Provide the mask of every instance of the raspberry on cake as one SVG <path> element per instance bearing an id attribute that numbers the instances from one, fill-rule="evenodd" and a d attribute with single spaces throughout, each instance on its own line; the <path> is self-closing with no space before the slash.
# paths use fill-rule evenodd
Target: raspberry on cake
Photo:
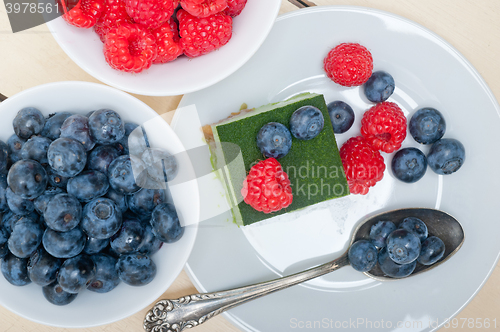
<path id="1" fill-rule="evenodd" d="M 59 0 L 61 1 L 64 14 L 62 16 L 65 21 L 74 26 L 82 28 L 90 28 L 94 26 L 101 15 L 104 9 L 105 5 L 104 0 L 79 0 L 76 5 L 72 7 L 64 0 Z"/>
<path id="2" fill-rule="evenodd" d="M 109 31 L 104 46 L 104 53 L 107 63 L 113 68 L 121 71 L 138 73 L 145 69 L 149 68 L 157 54 L 157 49 L 155 39 L 148 29 L 139 24 L 125 24 Z"/>
<path id="3" fill-rule="evenodd" d="M 370 77 L 373 69 L 373 61 L 371 53 L 362 45 L 355 43 L 343 43 L 338 45 L 330 51 L 324 60 L 324 69 L 328 77 L 336 83 L 348 87 L 363 85 Z"/>
<path id="4" fill-rule="evenodd" d="M 184 54 L 191 58 L 209 53 L 219 48 L 228 43 L 232 35 L 232 18 L 222 13 L 218 13 L 205 18 L 197 18 L 181 8 L 177 13 L 177 17 L 179 21 L 179 30 L 181 47 L 183 48 Z"/>
<path id="5" fill-rule="evenodd" d="M 181 0 L 180 3 L 183 9 L 192 15 L 198 18 L 204 18 L 220 12 L 227 8 L 228 0 Z"/>
<path id="6" fill-rule="evenodd" d="M 349 187 L 351 193 L 364 195 L 368 193 L 370 187 L 374 186 L 378 181 L 382 180 L 386 166 L 380 153 L 376 150 L 361 136 L 357 136 L 351 138 L 343 144 L 340 150 L 340 155 Z"/>
<path id="7" fill-rule="evenodd" d="M 182 54 L 184 53 L 180 44 L 180 39 L 178 35 L 177 25 L 171 17 L 168 21 L 158 28 L 151 31 L 156 40 L 157 50 L 157 56 L 153 62 L 155 64 L 166 63 L 174 60 Z"/>
<path id="8" fill-rule="evenodd" d="M 259 162 L 251 168 L 249 174 L 245 179 L 241 191 L 244 201 L 256 210 L 266 213 L 276 212 L 289 206 L 293 200 L 292 190 L 288 176 L 283 170 L 279 162 L 273 158 L 269 158 Z"/>
<path id="9" fill-rule="evenodd" d="M 376 150 L 380 150 L 387 153 L 391 153 L 399 149 L 406 136 L 407 122 L 406 118 L 403 112 L 396 103 L 390 102 L 382 102 L 372 107 L 364 113 L 361 123 L 361 134 Z"/>

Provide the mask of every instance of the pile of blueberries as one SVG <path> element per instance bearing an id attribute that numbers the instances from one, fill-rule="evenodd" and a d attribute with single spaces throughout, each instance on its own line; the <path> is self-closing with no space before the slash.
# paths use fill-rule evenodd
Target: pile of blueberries
<path id="1" fill-rule="evenodd" d="M 324 118 L 322 112 L 317 108 L 310 105 L 306 105 L 295 110 L 290 119 L 289 125 L 290 129 L 278 122 L 271 122 L 264 125 L 259 131 L 257 135 L 257 145 L 263 155 L 267 158 L 281 158 L 288 154 L 292 146 L 292 135 L 299 140 L 310 140 L 316 137 L 324 129 Z"/>
<path id="2" fill-rule="evenodd" d="M 160 249 L 163 243 L 171 243 L 180 239 L 184 233 L 175 208 L 171 203 L 167 182 L 175 177 L 178 168 L 176 158 L 163 149 L 150 148 L 144 128 L 132 123 L 124 123 L 118 113 L 109 109 L 101 109 L 91 112 L 86 116 L 64 112 L 55 113 L 45 118 L 37 108 L 29 107 L 19 111 L 13 122 L 14 133 L 6 143 L 0 141 L 0 253 L 2 275 L 13 285 L 22 286 L 32 282 L 41 286 L 46 300 L 56 305 L 66 305 L 73 301 L 78 293 L 86 289 L 100 293 L 110 292 L 121 282 L 134 286 L 147 285 L 156 275 L 156 265 L 150 257 Z"/>
<path id="3" fill-rule="evenodd" d="M 416 268 L 417 262 L 423 265 L 432 265 L 441 259 L 445 252 L 445 244 L 441 239 L 435 236 L 429 236 L 427 227 L 421 219 L 414 217 L 406 217 L 399 225 L 399 229 L 392 221 L 379 221 L 370 228 L 369 240 L 358 240 L 348 249 L 348 256 L 351 266 L 356 270 L 362 272 L 367 272 L 374 268 L 378 262 L 380 268 L 385 275 L 394 278 L 401 278 L 409 276 Z"/>

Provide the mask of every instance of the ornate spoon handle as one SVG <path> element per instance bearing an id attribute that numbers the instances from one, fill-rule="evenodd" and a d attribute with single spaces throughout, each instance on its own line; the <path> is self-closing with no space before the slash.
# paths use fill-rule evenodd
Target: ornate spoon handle
<path id="1" fill-rule="evenodd" d="M 303 282 L 331 272 L 349 264 L 346 251 L 340 258 L 330 262 L 292 275 L 265 282 L 239 288 L 218 292 L 190 295 L 174 300 L 161 300 L 147 313 L 144 322 L 144 329 L 148 332 L 179 332 L 187 328 L 191 328 L 201 324 L 207 320 L 227 310 L 249 301 Z"/>

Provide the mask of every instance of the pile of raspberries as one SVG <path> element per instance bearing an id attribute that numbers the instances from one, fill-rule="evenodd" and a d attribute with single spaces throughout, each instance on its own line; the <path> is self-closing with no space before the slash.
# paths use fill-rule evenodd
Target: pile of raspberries
<path id="1" fill-rule="evenodd" d="M 206 54 L 220 48 L 228 42 L 232 35 L 232 18 L 240 14 L 246 4 L 247 0 L 78 0 L 75 5 L 75 0 L 60 0 L 62 7 L 63 19 L 72 25 L 85 29 L 93 28 L 104 44 L 104 55 L 107 62 L 114 69 L 126 72 L 138 73 L 156 64 L 166 63 L 174 60 L 183 54 L 191 58 Z"/>

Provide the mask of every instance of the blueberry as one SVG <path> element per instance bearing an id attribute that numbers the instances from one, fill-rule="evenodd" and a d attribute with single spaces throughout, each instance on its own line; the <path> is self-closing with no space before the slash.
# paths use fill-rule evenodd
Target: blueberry
<path id="1" fill-rule="evenodd" d="M 74 139 L 61 137 L 50 144 L 47 154 L 49 164 L 56 173 L 66 177 L 73 177 L 80 173 L 84 168 L 86 164 L 86 157 L 87 159 L 86 151 L 83 145 Z"/>
<path id="2" fill-rule="evenodd" d="M 117 142 L 124 137 L 125 133 L 125 129 L 124 124 L 119 114 L 113 110 L 107 109 L 99 109 L 92 114 L 89 118 L 89 124 L 90 130 L 92 135 L 99 144 L 109 144 Z"/>
<path id="3" fill-rule="evenodd" d="M 90 237 L 87 236 L 87 240 L 85 246 L 83 250 L 83 253 L 90 255 L 96 254 L 100 252 L 108 246 L 110 241 L 108 237 L 108 239 L 98 239 Z"/>
<path id="4" fill-rule="evenodd" d="M 361 272 L 365 272 L 370 270 L 376 265 L 377 261 L 377 250 L 375 246 L 371 242 L 367 240 L 359 240 L 354 243 L 348 250 L 348 256 L 351 266 L 356 270 Z"/>
<path id="5" fill-rule="evenodd" d="M 47 151 L 52 141 L 46 137 L 40 136 L 33 136 L 32 138 L 28 139 L 21 149 L 20 155 L 22 159 L 29 159 L 34 160 L 42 164 L 47 164 L 48 162 L 47 155 Z"/>
<path id="6" fill-rule="evenodd" d="M 9 235 L 9 237 L 12 231 L 12 227 L 11 225 L 18 221 L 22 216 L 14 214 L 12 211 L 8 210 L 3 216 L 1 219 L 0 224 L 0 225 L 6 229 Z M 13 220 L 11 219 L 15 219 L 15 221 Z"/>
<path id="7" fill-rule="evenodd" d="M 67 186 L 67 192 L 75 197 L 79 200 L 83 202 L 88 202 L 98 197 L 102 196 L 107 192 L 109 187 L 109 183 L 106 175 L 98 171 L 90 170 L 92 171 L 85 171 L 76 176 L 68 181 Z"/>
<path id="8" fill-rule="evenodd" d="M 390 234 L 387 239 L 387 251 L 389 256 L 395 263 L 400 264 L 407 264 L 412 262 L 416 260 L 420 253 L 421 247 L 421 243 L 419 238 L 415 234 L 404 229 L 397 229 Z"/>
<path id="9" fill-rule="evenodd" d="M 30 219 L 34 221 L 39 222 L 39 215 L 35 212 L 33 211 L 25 215 L 20 215 L 10 212 L 4 216 L 4 227 L 8 230 L 9 234 L 11 233 L 16 223 L 24 217 L 30 218 Z M 40 223 L 42 226 L 43 227 L 42 223 Z"/>
<path id="10" fill-rule="evenodd" d="M 156 275 L 157 270 L 156 265 L 153 260 L 151 260 L 149 256 L 139 253 L 133 253 L 131 254 L 127 254 L 121 255 L 116 266 L 120 279 L 127 284 L 133 286 L 142 286 L 148 284 L 153 280 Z"/>
<path id="11" fill-rule="evenodd" d="M 342 101 L 335 101 L 328 104 L 327 106 L 334 133 L 339 134 L 343 133 L 349 130 L 353 124 L 355 119 L 355 115 L 353 109 L 346 103 Z"/>
<path id="12" fill-rule="evenodd" d="M 20 258 L 26 258 L 30 256 L 38 247 L 41 243 L 43 234 L 43 230 L 40 224 L 28 217 L 24 217 L 17 221 L 12 230 L 12 232 L 8 241 L 8 247 L 11 253 Z"/>
<path id="13" fill-rule="evenodd" d="M 97 198 L 86 204 L 83 211 L 83 217 L 81 225 L 86 234 L 91 237 L 98 239 L 105 239 L 109 238 L 119 231 L 122 224 L 122 214 L 112 199 L 104 198 Z"/>
<path id="14" fill-rule="evenodd" d="M 149 220 L 152 212 L 156 206 L 160 204 L 165 203 L 167 198 L 165 194 L 165 190 L 159 189 L 148 189 L 144 188 L 139 191 L 133 194 L 128 196 L 128 205 L 130 210 L 136 214 L 144 217 Z"/>
<path id="15" fill-rule="evenodd" d="M 62 260 L 54 257 L 47 253 L 44 248 L 38 248 L 31 256 L 28 262 L 27 269 L 30 280 L 36 284 L 42 286 L 46 286 L 56 281 L 57 273 L 62 263 Z"/>
<path id="16" fill-rule="evenodd" d="M 401 278 L 409 276 L 415 269 L 417 261 L 407 264 L 397 264 L 390 258 L 386 248 L 383 248 L 380 252 L 378 258 L 379 265 L 383 273 L 388 276 L 394 278 Z"/>
<path id="17" fill-rule="evenodd" d="M 9 186 L 15 194 L 25 199 L 33 199 L 41 195 L 44 191 L 48 182 L 48 178 L 45 170 L 41 164 L 33 160 L 21 160 L 12 165 L 8 173 L 7 180 Z"/>
<path id="18" fill-rule="evenodd" d="M 45 168 L 48 178 L 48 184 L 54 187 L 56 187 L 66 189 L 68 180 L 71 178 L 69 177 L 64 177 L 54 171 L 50 165 L 47 165 Z"/>
<path id="19" fill-rule="evenodd" d="M 26 258 L 19 258 L 10 253 L 1 259 L 1 271 L 6 280 L 13 285 L 18 286 L 23 286 L 32 282 L 29 278 L 27 269 L 28 259 Z"/>
<path id="20" fill-rule="evenodd" d="M 55 140 L 60 137 L 61 133 L 61 129 L 62 125 L 66 119 L 72 115 L 71 113 L 67 112 L 59 112 L 52 115 L 46 120 L 45 125 L 41 133 L 41 135 L 50 139 L 51 140 Z"/>
<path id="21" fill-rule="evenodd" d="M 144 229 L 144 233 L 143 240 L 139 246 L 137 250 L 141 253 L 149 255 L 149 256 L 159 251 L 163 244 L 163 242 L 158 239 L 154 234 L 152 228 L 152 227 L 148 222 L 147 224 L 143 224 Z"/>
<path id="22" fill-rule="evenodd" d="M 462 143 L 455 139 L 441 139 L 433 144 L 427 156 L 428 164 L 431 169 L 436 173 L 442 175 L 446 175 L 451 174 L 459 170 L 465 161 L 465 149 Z"/>
<path id="23" fill-rule="evenodd" d="M 69 258 L 74 257 L 82 252 L 85 245 L 86 237 L 82 230 L 78 227 L 76 227 L 71 230 L 66 232 L 58 232 L 53 230 L 49 228 L 46 229 L 43 236 L 42 241 L 43 246 L 48 253 L 53 256 L 57 258 Z"/>
<path id="24" fill-rule="evenodd" d="M 96 267 L 94 262 L 89 255 L 80 255 L 68 259 L 62 264 L 57 277 L 57 281 L 63 290 L 69 293 L 78 293 L 86 288 L 94 277 L 96 273 Z"/>
<path id="25" fill-rule="evenodd" d="M 7 145 L 7 144 L 2 141 L 0 141 L 0 173 L 5 173 L 7 170 L 8 163 L 9 157 L 9 149 Z"/>
<path id="26" fill-rule="evenodd" d="M 6 196 L 7 187 L 8 187 L 7 183 L 6 176 L 0 176 L 0 212 L 4 212 L 9 210 L 9 209 Z"/>
<path id="27" fill-rule="evenodd" d="M 48 227 L 56 231 L 65 232 L 74 228 L 79 224 L 82 217 L 82 207 L 79 201 L 72 195 L 66 193 L 56 194 L 56 195 L 50 199 L 46 206 L 44 217 L 46 223 Z"/>
<path id="28" fill-rule="evenodd" d="M 431 236 L 426 239 L 422 244 L 422 248 L 419 256 L 417 260 L 420 264 L 427 265 L 431 265 L 435 263 L 442 258 L 445 252 L 445 245 L 443 241 L 439 238 L 435 236 Z"/>
<path id="29" fill-rule="evenodd" d="M 437 110 L 433 108 L 423 108 L 416 111 L 410 120 L 409 127 L 410 133 L 415 140 L 419 143 L 424 144 L 431 144 L 437 141 L 442 138 L 446 130 L 446 124 L 444 118 L 441 113 Z"/>
<path id="30" fill-rule="evenodd" d="M 78 294 L 69 293 L 64 291 L 60 285 L 56 281 L 49 285 L 42 288 L 43 294 L 46 299 L 51 303 L 55 305 L 61 306 L 66 305 L 74 301 Z"/>
<path id="31" fill-rule="evenodd" d="M 144 163 L 137 157 L 132 155 L 127 156 L 121 156 L 117 158 L 109 165 L 108 172 L 108 179 L 112 188 L 118 192 L 124 194 L 131 194 L 138 191 L 141 187 L 136 183 L 140 183 L 142 178 L 146 175 Z"/>
<path id="32" fill-rule="evenodd" d="M 317 108 L 313 106 L 302 106 L 293 113 L 290 120 L 290 131 L 293 136 L 298 139 L 305 140 L 309 140 L 315 138 L 322 130 L 324 126 L 324 118 L 322 112 Z"/>
<path id="33" fill-rule="evenodd" d="M 397 229 L 394 223 L 389 221 L 380 221 L 371 227 L 370 232 L 370 238 L 373 244 L 378 248 L 382 248 L 386 246 L 386 242 L 388 235 Z"/>
<path id="34" fill-rule="evenodd" d="M 27 107 L 20 110 L 17 114 L 13 121 L 13 125 L 14 131 L 17 136 L 21 138 L 27 139 L 33 135 L 40 134 L 44 127 L 45 123 L 45 119 L 42 113 L 38 109 L 31 107 Z"/>
<path id="35" fill-rule="evenodd" d="M 136 124 L 132 123 L 125 123 L 125 134 L 123 138 L 113 145 L 118 149 L 121 154 L 127 154 L 136 155 L 140 156 L 150 145 L 145 131 L 142 127 Z"/>
<path id="36" fill-rule="evenodd" d="M 118 192 L 112 188 L 110 187 L 108 191 L 105 196 L 105 197 L 110 199 L 114 201 L 117 207 L 122 213 L 122 214 L 126 212 L 128 209 L 127 195 Z"/>
<path id="37" fill-rule="evenodd" d="M 35 209 L 38 214 L 43 215 L 46 209 L 48 202 L 57 194 L 64 193 L 62 189 L 61 188 L 53 187 L 48 187 L 42 195 L 38 197 L 33 201 L 34 203 Z"/>
<path id="38" fill-rule="evenodd" d="M 99 293 L 105 293 L 109 292 L 115 288 L 120 283 L 120 279 L 118 273 L 116 269 L 117 259 L 105 254 L 98 254 L 91 256 L 96 266 L 96 273 L 94 277 L 90 282 L 87 288 L 88 290 Z"/>
<path id="39" fill-rule="evenodd" d="M 427 227 L 424 222 L 420 219 L 415 217 L 407 217 L 400 223 L 399 227 L 400 229 L 404 229 L 410 232 L 412 232 L 418 237 L 421 242 L 425 241 L 428 235 L 428 231 Z"/>
<path id="40" fill-rule="evenodd" d="M 184 227 L 181 226 L 175 207 L 175 206 L 169 203 L 164 203 L 159 205 L 153 210 L 152 217 L 150 222 L 153 229 L 153 232 L 156 237 L 163 242 L 170 243 L 178 241 L 182 236 L 184 232 Z"/>
<path id="41" fill-rule="evenodd" d="M 403 148 L 395 153 L 392 160 L 391 164 L 391 168 L 393 173 L 396 178 L 404 182 L 409 183 L 413 183 L 421 179 L 425 175 L 427 168 L 427 159 L 423 152 L 416 148 Z"/>
<path id="42" fill-rule="evenodd" d="M 34 211 L 34 204 L 31 200 L 24 199 L 13 192 L 10 187 L 7 187 L 5 195 L 9 209 L 15 214 L 20 215 L 26 215 Z"/>
<path id="43" fill-rule="evenodd" d="M 165 174 L 168 181 L 172 181 L 178 173 L 178 164 L 176 158 L 167 151 L 163 149 L 157 148 L 151 148 L 145 150 L 141 157 L 142 161 L 143 161 L 149 175 L 152 179 L 161 183 L 165 183 Z"/>
<path id="44" fill-rule="evenodd" d="M 377 71 L 372 73 L 371 77 L 368 80 L 364 85 L 364 93 L 368 100 L 375 103 L 379 103 L 385 101 L 393 94 L 395 87 L 395 83 L 393 77 L 388 73 L 384 71 Z"/>
<path id="45" fill-rule="evenodd" d="M 275 122 L 271 122 L 264 125 L 259 131 L 257 135 L 257 145 L 263 155 L 267 158 L 279 158 L 283 157 L 288 154 L 291 148 L 292 144 L 292 138 L 290 132 L 283 124 Z"/>
<path id="46" fill-rule="evenodd" d="M 70 138 L 75 140 L 82 144 L 86 151 L 90 151 L 95 145 L 94 139 L 92 138 L 89 127 L 89 120 L 87 117 L 80 115 L 76 114 L 67 118 L 63 123 L 61 127 L 61 131 L 60 138 Z"/>
<path id="47" fill-rule="evenodd" d="M 102 174 L 107 174 L 108 168 L 113 160 L 120 156 L 119 150 L 110 145 L 103 145 L 97 147 L 90 152 L 87 159 L 87 168 L 90 170 L 94 170 L 104 173 Z"/>
<path id="48" fill-rule="evenodd" d="M 8 240 L 10 235 L 7 229 L 2 225 L 0 225 L 0 258 L 2 258 L 6 256 L 8 252 Z"/>
<path id="49" fill-rule="evenodd" d="M 14 134 L 7 141 L 7 143 L 9 154 L 10 159 L 12 163 L 14 163 L 22 159 L 21 156 L 21 152 L 22 148 L 26 141 L 26 139 L 19 138 L 18 136 Z"/>
<path id="50" fill-rule="evenodd" d="M 143 241 L 144 235 L 144 229 L 140 221 L 136 220 L 127 220 L 127 219 L 123 221 L 121 229 L 111 238 L 110 245 L 113 250 L 119 254 L 126 254 L 136 252 Z"/>

